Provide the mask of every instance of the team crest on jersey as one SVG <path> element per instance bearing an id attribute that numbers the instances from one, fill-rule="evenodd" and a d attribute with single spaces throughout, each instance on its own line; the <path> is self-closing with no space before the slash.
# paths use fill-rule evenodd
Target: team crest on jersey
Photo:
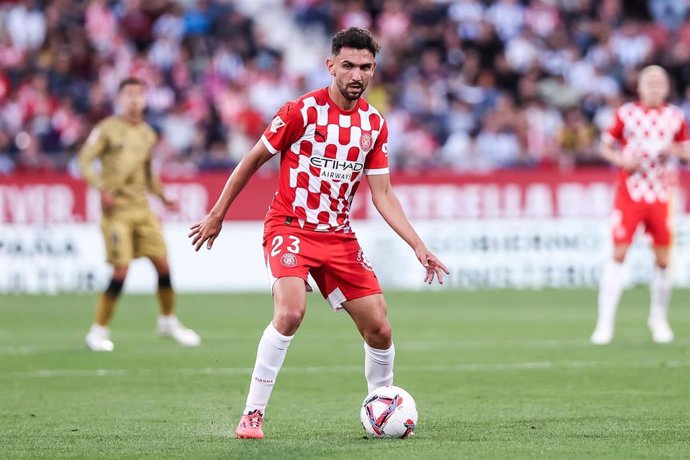
<path id="1" fill-rule="evenodd" d="M 280 260 L 282 265 L 291 268 L 296 266 L 297 264 L 297 260 L 295 255 L 291 253 L 286 253 L 282 255 Z"/>
<path id="2" fill-rule="evenodd" d="M 271 123 L 270 130 L 272 133 L 277 133 L 277 131 L 281 128 L 285 126 L 285 122 L 279 117 L 281 116 L 276 116 L 272 121 Z"/>
<path id="3" fill-rule="evenodd" d="M 372 147 L 373 142 L 371 133 L 369 132 L 365 132 L 361 134 L 360 143 L 360 147 L 363 152 L 368 152 Z"/>

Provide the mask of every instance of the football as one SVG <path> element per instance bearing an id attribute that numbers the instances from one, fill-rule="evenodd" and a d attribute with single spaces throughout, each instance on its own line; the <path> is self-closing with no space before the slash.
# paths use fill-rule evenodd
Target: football
<path id="1" fill-rule="evenodd" d="M 399 438 L 404 439 L 413 433 L 418 421 L 418 414 L 415 401 L 408 392 L 396 386 L 383 386 L 372 391 L 364 400 L 362 404 L 360 414 L 362 425 L 369 436 L 373 438 Z"/>

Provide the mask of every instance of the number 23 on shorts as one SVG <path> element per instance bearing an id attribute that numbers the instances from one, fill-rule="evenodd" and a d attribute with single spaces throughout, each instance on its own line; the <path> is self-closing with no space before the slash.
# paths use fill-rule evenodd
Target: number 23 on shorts
<path id="1" fill-rule="evenodd" d="M 300 253 L 300 240 L 297 236 L 289 235 L 285 236 L 281 235 L 276 235 L 271 241 L 271 245 L 270 258 L 279 258 L 280 263 L 283 267 L 292 268 L 297 266 L 297 259 L 296 255 Z"/>
<path id="2" fill-rule="evenodd" d="M 272 240 L 271 245 L 271 249 L 272 247 L 270 254 L 272 258 L 280 254 L 285 250 L 290 253 L 295 254 L 299 254 L 300 248 L 300 239 L 297 237 L 292 235 L 288 235 L 287 238 L 281 235 L 276 235 Z"/>

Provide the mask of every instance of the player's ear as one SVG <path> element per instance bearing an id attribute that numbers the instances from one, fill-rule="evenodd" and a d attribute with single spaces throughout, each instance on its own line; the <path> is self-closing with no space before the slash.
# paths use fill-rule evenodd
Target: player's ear
<path id="1" fill-rule="evenodd" d="M 333 58 L 327 58 L 326 61 L 326 66 L 330 75 L 335 76 L 335 63 Z"/>

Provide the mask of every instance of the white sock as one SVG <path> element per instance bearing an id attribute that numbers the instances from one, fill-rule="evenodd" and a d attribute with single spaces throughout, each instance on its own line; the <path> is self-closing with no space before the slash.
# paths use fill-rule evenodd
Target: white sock
<path id="1" fill-rule="evenodd" d="M 382 386 L 392 385 L 393 381 L 393 369 L 395 354 L 395 349 L 393 344 L 387 350 L 376 349 L 371 347 L 365 343 L 364 345 L 365 355 L 365 375 L 367 382 L 369 392 Z"/>
<path id="2" fill-rule="evenodd" d="M 95 333 L 93 334 L 108 335 L 109 333 L 109 327 L 107 326 L 102 326 L 98 324 L 94 323 L 93 323 L 89 331 L 89 334 Z"/>
<path id="3" fill-rule="evenodd" d="M 263 413 L 270 397 L 277 375 L 284 361 L 288 348 L 293 336 L 284 336 L 278 332 L 271 322 L 264 331 L 264 332 L 259 342 L 256 359 L 246 403 L 245 410 L 245 414 L 258 409 Z"/>
<path id="4" fill-rule="evenodd" d="M 157 321 L 158 321 L 158 325 L 162 327 L 168 327 L 168 328 L 173 326 L 177 324 L 177 320 L 176 316 L 171 314 L 172 315 L 159 315 Z"/>
<path id="5" fill-rule="evenodd" d="M 613 326 L 619 301 L 623 290 L 623 263 L 616 262 L 615 260 L 609 260 L 605 265 L 600 282 L 598 301 L 598 324 L 605 324 Z"/>
<path id="6" fill-rule="evenodd" d="M 651 298 L 649 319 L 660 319 L 667 320 L 669 302 L 671 297 L 672 283 L 671 275 L 669 270 L 657 266 L 655 268 L 650 287 Z"/>

